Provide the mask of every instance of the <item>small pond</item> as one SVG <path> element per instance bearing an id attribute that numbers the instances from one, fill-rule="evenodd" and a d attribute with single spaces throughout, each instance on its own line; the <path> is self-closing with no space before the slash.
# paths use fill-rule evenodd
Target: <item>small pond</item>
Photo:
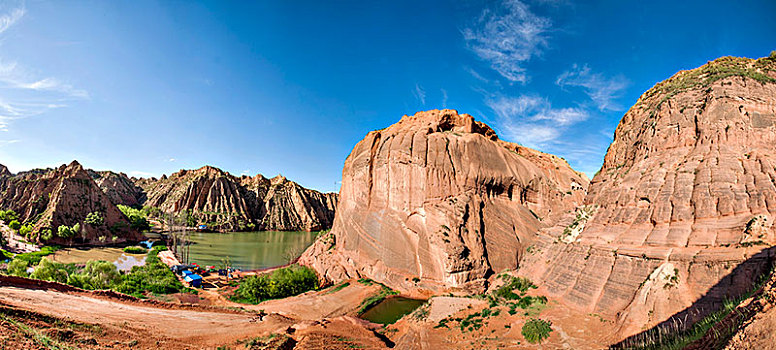
<path id="1" fill-rule="evenodd" d="M 315 241 L 318 232 L 296 232 L 260 231 L 254 232 L 213 233 L 193 232 L 190 237 L 192 243 L 189 249 L 189 261 L 204 266 L 219 266 L 224 258 L 229 257 L 233 267 L 245 270 L 251 270 L 272 267 L 286 264 L 298 256 Z"/>
<path id="2" fill-rule="evenodd" d="M 413 311 L 425 303 L 425 300 L 405 298 L 406 297 L 388 297 L 362 314 L 361 318 L 374 323 L 383 324 L 393 324 L 407 314 Z"/>
<path id="3" fill-rule="evenodd" d="M 123 248 L 109 247 L 93 248 L 65 248 L 58 250 L 47 258 L 60 263 L 65 263 L 84 264 L 91 260 L 99 260 L 111 262 L 121 271 L 127 271 L 131 270 L 133 266 L 141 266 L 145 264 L 146 254 L 131 254 L 123 252 Z"/>

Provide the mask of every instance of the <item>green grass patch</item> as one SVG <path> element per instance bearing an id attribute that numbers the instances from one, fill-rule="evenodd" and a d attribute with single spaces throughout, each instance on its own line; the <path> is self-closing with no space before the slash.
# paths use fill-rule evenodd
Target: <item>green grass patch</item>
<path id="1" fill-rule="evenodd" d="M 540 343 L 548 337 L 552 331 L 551 322 L 544 320 L 533 318 L 528 321 L 524 324 L 522 328 L 521 333 L 528 342 L 534 344 Z"/>
<path id="2" fill-rule="evenodd" d="M 123 248 L 123 250 L 125 253 L 132 254 L 143 254 L 147 253 L 148 250 L 142 247 L 136 246 L 130 246 Z"/>

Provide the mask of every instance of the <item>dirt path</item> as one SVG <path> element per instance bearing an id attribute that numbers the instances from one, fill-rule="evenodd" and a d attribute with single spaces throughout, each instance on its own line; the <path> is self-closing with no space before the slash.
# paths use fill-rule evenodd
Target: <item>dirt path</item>
<path id="1" fill-rule="evenodd" d="M 8 286 L 1 286 L 0 291 L 0 303 L 76 321 L 93 324 L 103 324 L 133 329 L 162 338 L 168 338 L 173 341 L 203 348 L 211 348 L 266 334 L 288 326 L 292 321 L 279 316 L 268 316 L 261 319 L 258 315 L 247 313 L 206 310 L 170 308 L 163 308 L 143 305 L 137 302 L 130 302 L 57 291 L 50 289 L 31 289 Z"/>
<path id="2" fill-rule="evenodd" d="M 40 249 L 37 245 L 26 243 L 23 237 L 14 232 L 4 223 L 0 223 L 0 232 L 6 241 L 8 250 L 9 251 L 17 254 L 31 252 L 35 251 L 39 251 Z"/>

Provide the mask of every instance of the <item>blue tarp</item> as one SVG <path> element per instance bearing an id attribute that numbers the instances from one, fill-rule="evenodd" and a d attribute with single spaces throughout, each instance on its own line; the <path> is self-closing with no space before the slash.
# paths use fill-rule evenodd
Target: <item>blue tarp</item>
<path id="1" fill-rule="evenodd" d="M 202 277 L 196 274 L 190 274 L 186 276 L 185 276 L 184 280 L 189 283 L 192 287 L 200 287 L 201 285 Z"/>
<path id="2" fill-rule="evenodd" d="M 153 245 L 153 242 L 149 241 L 142 241 L 139 243 L 142 247 L 143 246 L 148 249 L 151 249 Z"/>
<path id="3" fill-rule="evenodd" d="M 194 275 L 194 273 L 188 270 L 184 270 L 183 269 L 182 274 L 186 276 L 193 275 Z"/>

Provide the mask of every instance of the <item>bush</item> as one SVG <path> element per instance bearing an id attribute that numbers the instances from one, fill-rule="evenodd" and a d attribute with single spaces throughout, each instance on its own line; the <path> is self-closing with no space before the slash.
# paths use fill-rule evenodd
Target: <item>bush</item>
<path id="1" fill-rule="evenodd" d="M 255 276 L 250 276 L 243 280 L 236 292 L 237 296 L 242 299 L 254 303 L 258 303 L 264 300 L 282 298 L 300 294 L 318 288 L 318 280 L 317 276 L 313 270 L 309 268 L 301 266 L 292 266 L 276 270 L 270 274 Z"/>
<path id="2" fill-rule="evenodd" d="M 97 226 L 102 226 L 104 223 L 104 217 L 98 212 L 92 212 L 88 214 L 87 215 L 84 221 L 84 222 L 92 226 L 99 227 Z"/>
<path id="3" fill-rule="evenodd" d="M 141 231 L 150 229 L 150 224 L 147 218 L 151 210 L 150 207 L 147 207 L 142 210 L 139 210 L 128 206 L 122 205 L 116 206 L 120 209 L 129 220 L 131 228 Z M 150 208 L 147 211 L 146 208 Z"/>
<path id="4" fill-rule="evenodd" d="M 69 275 L 70 269 L 74 269 L 63 264 L 50 261 L 46 258 L 42 258 L 30 277 L 36 279 L 63 283 L 67 283 Z"/>
<path id="5" fill-rule="evenodd" d="M 84 289 L 94 290 L 101 289 L 108 289 L 121 283 L 122 277 L 114 264 L 104 261 L 99 261 L 91 260 L 87 262 L 86 266 L 81 272 L 72 274 L 67 278 L 67 284 Z"/>
<path id="6" fill-rule="evenodd" d="M 59 226 L 57 232 L 57 236 L 63 238 L 70 238 L 74 237 L 81 231 L 79 222 L 77 223 L 71 227 L 69 226 L 63 225 Z"/>
<path id="7" fill-rule="evenodd" d="M 533 344 L 540 343 L 545 339 L 549 337 L 550 332 L 552 332 L 551 323 L 548 321 L 543 320 L 534 318 L 529 320 L 523 325 L 521 333 L 528 342 Z"/>
<path id="8" fill-rule="evenodd" d="M 22 277 L 27 277 L 28 275 L 27 270 L 29 266 L 29 262 L 24 260 L 15 259 L 8 263 L 7 270 L 10 275 Z"/>
<path id="9" fill-rule="evenodd" d="M 53 234 L 51 229 L 50 228 L 46 228 L 46 229 L 41 230 L 40 239 L 46 241 L 50 240 L 53 238 Z"/>
<path id="10" fill-rule="evenodd" d="M 19 233 L 21 236 L 28 237 L 32 231 L 33 227 L 31 224 L 25 224 L 27 225 L 22 225 L 19 230 Z"/>
<path id="11" fill-rule="evenodd" d="M 18 213 L 17 215 L 13 210 L 0 210 L 0 221 L 3 221 L 7 223 L 19 219 Z"/>
<path id="12" fill-rule="evenodd" d="M 10 221 L 8 225 L 12 230 L 19 230 L 21 227 L 21 223 L 17 220 L 13 219 L 15 220 Z"/>
<path id="13" fill-rule="evenodd" d="M 137 246 L 128 246 L 130 247 L 126 247 L 122 250 L 126 253 L 133 254 L 143 254 L 147 252 L 147 249 Z"/>
<path id="14" fill-rule="evenodd" d="M 149 253 L 146 259 L 146 264 L 142 266 L 136 266 L 132 268 L 131 272 L 123 276 L 121 283 L 115 287 L 115 290 L 127 294 L 143 298 L 145 292 L 150 292 L 158 294 L 168 294 L 181 292 L 185 288 L 170 269 L 159 259 L 157 255 L 159 251 L 167 250 L 165 246 L 155 246 Z"/>

